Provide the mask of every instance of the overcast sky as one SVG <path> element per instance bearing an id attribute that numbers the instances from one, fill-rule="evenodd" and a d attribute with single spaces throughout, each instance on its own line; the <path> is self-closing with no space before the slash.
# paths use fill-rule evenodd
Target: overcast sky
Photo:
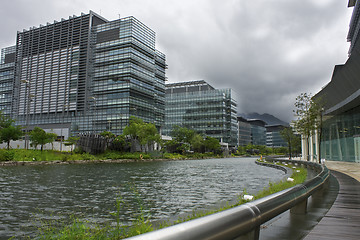
<path id="1" fill-rule="evenodd" d="M 79 16 L 81 12 L 88 13 L 90 9 L 109 20 L 114 20 L 120 17 L 134 16 L 156 32 L 156 48 L 166 54 L 168 67 L 167 74 L 169 82 L 189 81 L 203 79 L 217 88 L 231 88 L 236 92 L 239 112 L 247 112 L 269 113 L 286 121 L 293 119 L 293 106 L 296 96 L 303 92 L 316 93 L 330 81 L 334 65 L 345 63 L 349 46 L 346 40 L 352 9 L 347 8 L 348 0 L 182 0 L 2 0 L 0 11 L 1 18 L 0 25 L 0 49 L 15 44 L 16 32 L 63 18 L 67 19 L 71 15 Z"/>

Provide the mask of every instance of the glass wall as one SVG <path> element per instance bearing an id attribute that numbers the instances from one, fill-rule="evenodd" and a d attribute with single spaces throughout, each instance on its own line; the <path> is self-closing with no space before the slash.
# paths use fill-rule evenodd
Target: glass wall
<path id="1" fill-rule="evenodd" d="M 232 98 L 231 89 L 214 89 L 210 87 L 205 88 L 204 81 L 197 86 L 191 83 L 191 86 L 186 86 L 174 88 L 173 91 L 169 91 L 169 87 L 167 87 L 166 104 L 165 127 L 163 133 L 165 135 L 170 135 L 173 127 L 176 125 L 186 127 L 204 135 L 216 138 L 220 141 L 226 142 L 231 146 L 237 146 L 238 142 L 238 134 L 236 112 L 236 101 Z"/>
<path id="2" fill-rule="evenodd" d="M 321 158 L 324 158 L 328 160 L 342 161 L 355 162 L 360 162 L 360 107 L 356 107 L 350 111 L 337 115 L 331 116 L 323 121 L 323 128 L 321 140 Z"/>

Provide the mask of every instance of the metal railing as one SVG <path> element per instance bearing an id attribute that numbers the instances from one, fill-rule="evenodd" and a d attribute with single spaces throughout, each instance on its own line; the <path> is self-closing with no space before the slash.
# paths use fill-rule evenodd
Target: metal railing
<path id="1" fill-rule="evenodd" d="M 165 228 L 133 237 L 127 239 L 136 240 L 200 240 L 204 239 L 209 240 L 230 240 L 243 238 L 250 239 L 259 239 L 260 225 L 290 209 L 295 213 L 301 211 L 305 213 L 307 204 L 307 198 L 322 187 L 330 176 L 329 171 L 326 167 L 313 162 L 286 160 L 267 158 L 266 161 L 274 161 L 301 165 L 314 170 L 318 173 L 315 177 L 303 183 L 260 199 L 220 212 Z"/>

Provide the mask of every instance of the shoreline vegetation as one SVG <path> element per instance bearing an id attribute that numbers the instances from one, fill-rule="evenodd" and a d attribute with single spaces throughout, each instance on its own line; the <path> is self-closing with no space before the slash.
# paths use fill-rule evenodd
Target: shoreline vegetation
<path id="1" fill-rule="evenodd" d="M 186 160 L 217 158 L 224 158 L 223 154 L 205 153 L 190 153 L 182 154 L 172 153 L 154 152 L 146 153 L 136 152 L 132 153 L 126 152 L 110 151 L 100 154 L 94 155 L 87 153 L 80 153 L 62 152 L 50 150 L 44 150 L 42 151 L 38 150 L 12 149 L 10 150 L 0 149 L 0 166 L 9 166 L 32 165 L 68 164 L 98 163 L 118 163 L 141 162 L 163 161 Z"/>
<path id="2" fill-rule="evenodd" d="M 138 235 L 166 227 L 226 210 L 241 205 L 250 201 L 243 197 L 248 194 L 245 189 L 238 195 L 236 204 L 228 204 L 214 209 L 194 211 L 186 216 L 176 218 L 172 221 L 162 221 L 156 223 L 149 221 L 149 216 L 146 216 L 141 205 L 139 207 L 140 211 L 134 214 L 134 222 L 130 225 L 122 225 L 121 220 L 120 209 L 124 207 L 124 203 L 121 198 L 115 199 L 115 206 L 116 210 L 111 214 L 114 218 L 115 225 L 113 224 L 102 225 L 98 224 L 91 224 L 74 216 L 70 216 L 68 221 L 61 222 L 54 220 L 46 221 L 42 221 L 37 234 L 36 239 L 122 239 Z M 294 186 L 304 182 L 307 177 L 307 172 L 306 168 L 292 165 L 284 165 L 280 163 L 273 163 L 289 168 L 293 170 L 291 175 L 292 181 L 283 180 L 275 183 L 271 182 L 260 191 L 254 195 L 252 201 L 272 194 Z M 171 156 L 177 158 L 152 158 L 144 154 L 140 160 L 140 153 L 136 153 L 138 158 L 113 160 L 109 159 L 96 159 L 56 161 L 22 161 L 4 162 L 7 163 L 20 163 L 20 165 L 24 163 L 35 164 L 58 164 L 81 163 L 122 162 L 167 161 L 184 159 L 196 159 L 193 154 L 191 157 L 178 154 Z M 207 156 L 201 155 L 201 158 L 219 158 L 219 156 Z M 257 162 L 266 162 L 258 159 Z M 137 192 L 135 188 L 135 193 Z M 30 237 L 25 237 L 29 239 Z"/>

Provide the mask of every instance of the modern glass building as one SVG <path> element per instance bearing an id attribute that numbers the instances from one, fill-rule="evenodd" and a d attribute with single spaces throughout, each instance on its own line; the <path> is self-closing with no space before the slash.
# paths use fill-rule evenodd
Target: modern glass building
<path id="1" fill-rule="evenodd" d="M 282 125 L 267 125 L 266 128 L 266 146 L 272 148 L 287 147 L 288 145 L 287 143 L 281 135 L 280 132 L 282 130 L 286 127 Z"/>
<path id="2" fill-rule="evenodd" d="M 97 133 L 107 130 L 120 135 L 124 127 L 128 124 L 130 116 L 136 116 L 147 122 L 152 122 L 159 128 L 164 125 L 165 97 L 165 55 L 155 49 L 155 32 L 133 17 L 122 18 L 111 22 L 91 11 L 89 13 L 71 17 L 50 23 L 18 32 L 15 46 L 3 49 L 1 53 L 0 78 L 0 108 L 12 117 L 17 120 L 17 124 L 25 126 L 30 131 L 35 125 L 45 129 L 51 129 L 64 139 L 70 134 L 89 132 Z"/>
<path id="3" fill-rule="evenodd" d="M 0 67 L 0 111 L 4 114 L 10 116 L 11 114 L 12 97 L 14 89 L 14 79 L 15 65 L 14 61 L 16 48 L 13 46 L 11 47 L 5 48 L 1 50 Z"/>
<path id="4" fill-rule="evenodd" d="M 245 146 L 251 143 L 251 126 L 247 119 L 238 116 L 237 118 L 238 122 L 238 130 L 239 138 L 238 136 L 239 141 L 238 142 L 238 146 Z"/>
<path id="5" fill-rule="evenodd" d="M 329 160 L 356 162 L 360 162 L 360 42 L 359 38 L 360 20 L 360 1 L 349 0 L 349 7 L 354 7 L 347 38 L 350 43 L 349 57 L 345 64 L 335 66 L 331 81 L 314 97 L 320 99 L 325 104 L 322 118 L 323 122 L 320 152 L 316 145 L 317 135 L 309 145 L 311 158 L 315 156 L 319 157 L 318 153 L 321 152 L 320 157 Z"/>
<path id="6" fill-rule="evenodd" d="M 174 126 L 180 126 L 195 130 L 195 131 L 204 135 L 216 138 L 221 142 L 228 143 L 230 147 L 235 147 L 238 143 L 238 136 L 236 111 L 237 105 L 231 89 L 216 89 L 203 80 L 195 81 L 174 83 L 166 85 L 165 110 L 165 126 L 163 132 L 164 135 L 171 135 L 171 132 Z"/>
<path id="7" fill-rule="evenodd" d="M 250 123 L 251 127 L 251 144 L 256 145 L 261 145 L 265 146 L 266 144 L 266 127 L 265 129 L 266 122 L 263 121 L 258 119 L 249 119 L 248 122 Z"/>

